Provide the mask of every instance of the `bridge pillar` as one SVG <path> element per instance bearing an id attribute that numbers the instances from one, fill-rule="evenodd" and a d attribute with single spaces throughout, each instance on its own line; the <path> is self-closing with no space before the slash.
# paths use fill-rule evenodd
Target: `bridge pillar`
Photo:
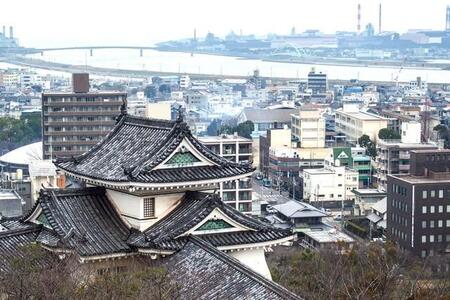
<path id="1" fill-rule="evenodd" d="M 92 58 L 93 54 L 93 49 L 90 49 L 90 55 Z"/>
<path id="2" fill-rule="evenodd" d="M 143 49 L 140 49 L 140 57 L 143 57 Z"/>

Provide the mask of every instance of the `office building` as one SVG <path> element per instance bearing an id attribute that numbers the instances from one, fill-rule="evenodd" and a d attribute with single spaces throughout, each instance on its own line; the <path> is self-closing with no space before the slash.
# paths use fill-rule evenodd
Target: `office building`
<path id="1" fill-rule="evenodd" d="M 252 156 L 252 140 L 238 136 L 237 135 L 229 135 L 213 136 L 199 137 L 199 141 L 214 153 L 234 163 L 248 163 L 251 165 L 253 157 Z M 252 183 L 250 175 L 249 177 L 243 178 L 221 183 L 219 185 L 219 193 L 224 202 L 230 205 L 234 208 L 245 213 L 251 213 L 252 209 Z"/>
<path id="2" fill-rule="evenodd" d="M 411 154 L 411 163 L 410 174 L 388 175 L 387 204 L 387 230 L 388 238 L 398 244 L 401 248 L 409 250 L 413 253 L 422 257 L 438 255 L 446 255 L 448 259 L 450 252 L 450 150 L 413 150 Z M 447 272 L 449 260 L 447 259 Z"/>
<path id="3" fill-rule="evenodd" d="M 261 134 L 265 134 L 268 129 L 281 129 L 286 126 L 291 127 L 291 115 L 297 111 L 292 108 L 267 109 L 251 108 L 245 108 L 242 112 L 238 117 L 238 123 L 242 123 L 249 120 L 253 122 L 254 126 L 254 130 L 252 133 L 252 137 L 256 138 L 260 136 Z"/>
<path id="4" fill-rule="evenodd" d="M 321 148 L 325 147 L 325 121 L 320 110 L 316 108 L 301 108 L 297 114 L 292 114 L 292 119 L 291 123 L 293 140 L 297 142 L 297 146 L 300 148 Z"/>
<path id="5" fill-rule="evenodd" d="M 366 111 L 360 110 L 358 104 L 350 103 L 345 103 L 341 109 L 336 110 L 335 127 L 336 132 L 344 134 L 348 142 L 355 144 L 362 135 L 368 135 L 372 141 L 378 140 L 378 134 L 381 129 L 388 127 L 388 119 Z"/>
<path id="6" fill-rule="evenodd" d="M 73 91 L 69 92 L 51 92 L 42 94 L 43 159 L 52 159 L 56 157 L 69 157 L 79 155 L 85 152 L 97 143 L 111 131 L 116 122 L 116 118 L 120 115 L 121 111 L 126 109 L 126 104 L 127 94 L 123 92 L 97 91 L 89 91 L 89 74 L 73 74 L 72 80 L 73 86 Z"/>
<path id="7" fill-rule="evenodd" d="M 319 95 L 325 95 L 328 89 L 327 75 L 323 73 L 316 73 L 314 69 L 308 73 L 307 89 L 308 88 L 309 89 L 313 97 Z"/>

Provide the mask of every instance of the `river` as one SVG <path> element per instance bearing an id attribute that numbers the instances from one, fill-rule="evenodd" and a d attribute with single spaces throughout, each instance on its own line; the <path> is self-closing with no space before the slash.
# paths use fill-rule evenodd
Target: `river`
<path id="1" fill-rule="evenodd" d="M 44 52 L 44 55 L 35 54 L 30 57 L 48 61 L 75 65 L 134 70 L 145 70 L 150 71 L 218 75 L 227 75 L 246 76 L 252 74 L 253 70 L 259 69 L 261 75 L 267 77 L 300 78 L 305 78 L 313 66 L 317 71 L 328 74 L 329 79 L 345 80 L 356 79 L 364 81 L 392 81 L 397 75 L 400 82 L 415 80 L 419 75 L 423 80 L 433 83 L 450 83 L 450 70 L 441 70 L 437 68 L 404 68 L 384 66 L 362 66 L 311 64 L 306 64 L 283 62 L 272 62 L 255 59 L 244 59 L 235 57 L 215 55 L 182 53 L 178 52 L 168 52 L 153 50 L 144 50 L 142 58 L 138 49 L 125 50 L 119 49 L 99 49 L 93 51 L 93 57 L 88 50 L 64 50 Z"/>

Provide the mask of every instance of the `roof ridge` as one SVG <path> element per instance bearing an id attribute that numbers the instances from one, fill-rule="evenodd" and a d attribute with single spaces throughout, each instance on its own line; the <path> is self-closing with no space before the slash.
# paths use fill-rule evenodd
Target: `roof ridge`
<path id="1" fill-rule="evenodd" d="M 3 231 L 5 232 L 0 232 L 0 239 L 3 238 L 17 235 L 22 234 L 30 233 L 39 231 L 42 229 L 42 225 L 40 224 L 30 224 L 30 226 L 25 228 L 14 229 Z"/>
<path id="2" fill-rule="evenodd" d="M 243 264 L 235 258 L 222 252 L 210 244 L 202 240 L 194 235 L 189 235 L 189 241 L 198 246 L 212 255 L 224 262 L 228 264 L 240 272 L 246 275 L 253 280 L 261 284 L 274 292 L 279 295 L 285 297 L 285 299 L 302 299 L 302 298 L 275 282 L 268 279 L 259 273 L 256 272 L 247 266 Z M 187 243 L 183 246 L 185 247 Z"/>
<path id="3" fill-rule="evenodd" d="M 148 125 L 146 126 L 156 125 L 153 123 L 158 123 L 162 125 L 171 125 L 166 127 L 169 127 L 167 128 L 173 127 L 173 125 L 177 123 L 176 121 L 154 118 L 145 117 L 132 115 L 126 114 L 128 115 L 124 115 L 122 119 L 123 119 L 126 124 L 128 122 L 137 125 Z M 136 122 L 137 123 L 132 123 L 134 122 Z"/>

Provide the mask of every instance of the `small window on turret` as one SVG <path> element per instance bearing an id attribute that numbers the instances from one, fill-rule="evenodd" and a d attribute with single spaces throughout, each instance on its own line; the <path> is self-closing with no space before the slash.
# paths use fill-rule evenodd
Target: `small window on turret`
<path id="1" fill-rule="evenodd" d="M 144 218 L 148 218 L 156 216 L 155 215 L 155 211 L 154 206 L 155 202 L 155 198 L 145 198 L 143 199 L 144 201 L 143 206 Z"/>

